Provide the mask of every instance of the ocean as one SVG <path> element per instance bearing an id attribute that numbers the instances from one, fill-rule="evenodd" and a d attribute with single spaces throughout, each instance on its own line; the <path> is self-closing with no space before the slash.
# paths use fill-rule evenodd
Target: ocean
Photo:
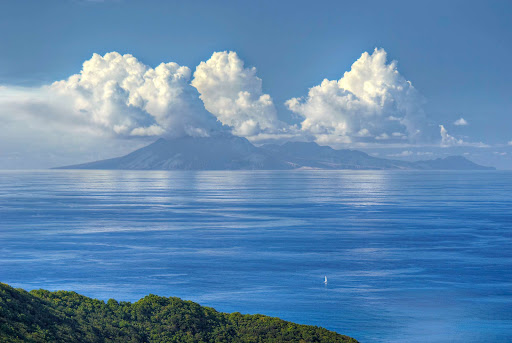
<path id="1" fill-rule="evenodd" d="M 459 172 L 439 171 L 100 171 L 43 170 L 39 171 L 0 171 L 0 282 L 27 289 L 71 290 L 95 298 L 134 301 L 150 293 L 162 296 L 177 296 L 225 312 L 260 313 L 300 323 L 322 326 L 365 342 L 512 342 L 512 172 L 500 171 Z"/>

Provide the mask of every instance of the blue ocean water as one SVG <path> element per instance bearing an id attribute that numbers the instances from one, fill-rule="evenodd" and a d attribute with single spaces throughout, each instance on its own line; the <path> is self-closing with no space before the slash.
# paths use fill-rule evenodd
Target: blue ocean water
<path id="1" fill-rule="evenodd" d="M 187 299 L 228 312 L 261 313 L 301 323 L 319 325 L 354 337 L 364 342 L 511 342 L 512 335 L 512 172 L 328 171 L 220 171 L 182 172 L 138 171 L 0 171 L 0 281 L 27 289 L 73 290 L 91 297 L 134 301 L 150 293 Z"/>

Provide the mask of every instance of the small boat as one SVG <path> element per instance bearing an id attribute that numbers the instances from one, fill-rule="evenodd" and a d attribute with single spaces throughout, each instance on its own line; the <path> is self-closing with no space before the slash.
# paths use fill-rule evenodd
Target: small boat
<path id="1" fill-rule="evenodd" d="M 327 278 L 328 277 L 324 276 L 324 284 L 327 284 L 328 282 Z"/>

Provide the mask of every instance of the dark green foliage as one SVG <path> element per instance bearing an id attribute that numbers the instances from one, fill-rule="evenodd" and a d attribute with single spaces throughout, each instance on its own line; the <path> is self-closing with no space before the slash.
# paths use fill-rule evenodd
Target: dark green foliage
<path id="1" fill-rule="evenodd" d="M 211 308 L 177 298 L 166 298 L 153 295 L 149 295 L 134 303 L 121 302 L 111 299 L 105 302 L 80 295 L 74 292 L 37 290 L 29 292 L 0 283 L 0 342 L 162 342 L 216 342 L 249 342 L 253 343 L 274 342 L 357 342 L 353 339 L 315 326 L 299 325 L 276 318 L 259 315 L 243 315 L 239 313 L 226 314 L 218 312 Z"/>

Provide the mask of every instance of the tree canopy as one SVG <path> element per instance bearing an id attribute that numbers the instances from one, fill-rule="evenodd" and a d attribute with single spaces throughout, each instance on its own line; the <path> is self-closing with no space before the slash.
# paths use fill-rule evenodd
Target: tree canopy
<path id="1" fill-rule="evenodd" d="M 205 307 L 190 301 L 185 301 L 175 297 L 161 297 L 151 294 L 135 302 L 121 302 L 111 299 L 106 302 L 86 297 L 75 292 L 61 291 L 34 290 L 29 292 L 0 283 L 0 342 L 106 342 L 196 342 L 200 343 L 241 342 L 253 343 L 296 342 L 358 342 L 352 338 L 315 326 L 301 325 L 262 315 L 244 315 L 240 313 L 221 313 L 210 307 Z"/>

